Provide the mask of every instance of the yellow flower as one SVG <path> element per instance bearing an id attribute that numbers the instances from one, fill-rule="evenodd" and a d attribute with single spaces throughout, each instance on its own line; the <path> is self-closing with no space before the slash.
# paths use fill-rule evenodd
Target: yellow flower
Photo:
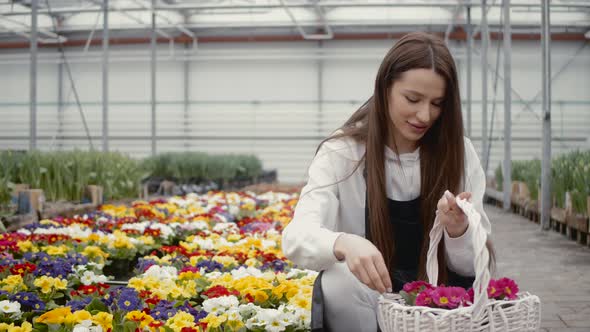
<path id="1" fill-rule="evenodd" d="M 292 298 L 291 297 L 290 303 L 296 306 L 307 310 L 311 310 L 311 296 L 298 295 Z"/>
<path id="2" fill-rule="evenodd" d="M 219 263 L 223 264 L 226 268 L 227 267 L 233 264 L 233 265 L 237 265 L 238 263 L 233 257 L 229 256 L 214 256 L 212 260 Z"/>
<path id="3" fill-rule="evenodd" d="M 278 298 L 279 300 L 282 299 L 282 298 L 288 289 L 288 285 L 286 283 L 282 283 L 272 289 L 272 294 Z"/>
<path id="4" fill-rule="evenodd" d="M 138 291 L 146 290 L 146 285 L 143 279 L 135 277 L 132 278 L 128 280 L 128 287 L 133 288 Z"/>
<path id="5" fill-rule="evenodd" d="M 21 326 L 14 326 L 14 323 L 9 326 L 7 330 L 7 332 L 32 332 L 32 324 L 28 322 L 24 321 Z"/>
<path id="6" fill-rule="evenodd" d="M 185 327 L 192 327 L 195 325 L 194 322 L 194 316 L 190 314 L 183 311 L 178 311 L 174 316 L 166 321 L 166 326 L 170 327 L 174 332 L 179 332 Z"/>
<path id="7" fill-rule="evenodd" d="M 52 220 L 48 219 L 44 219 L 39 222 L 42 225 L 50 225 L 58 227 L 60 226 L 60 224 Z"/>
<path id="8" fill-rule="evenodd" d="M 113 315 L 109 313 L 105 312 L 100 312 L 98 313 L 92 317 L 92 321 L 96 324 L 101 326 L 103 330 L 103 331 L 107 331 L 108 329 L 112 329 L 112 325 Z"/>
<path id="9" fill-rule="evenodd" d="M 245 263 L 248 267 L 257 267 L 261 265 L 260 261 L 258 259 L 254 258 L 250 258 L 246 260 Z"/>
<path id="10" fill-rule="evenodd" d="M 3 332 L 7 331 L 10 326 L 9 324 L 4 323 L 0 323 L 0 332 Z"/>
<path id="11" fill-rule="evenodd" d="M 20 275 L 10 275 L 4 279 L 0 282 L 3 286 L 2 285 L 2 290 L 9 292 L 15 293 L 19 288 L 27 289 L 26 285 L 24 284 L 23 279 Z"/>
<path id="12" fill-rule="evenodd" d="M 216 328 L 220 326 L 221 324 L 227 320 L 227 315 L 223 314 L 219 316 L 217 316 L 213 313 L 209 313 L 208 316 L 201 320 L 201 322 L 206 322 L 208 328 Z"/>
<path id="13" fill-rule="evenodd" d="M 57 290 L 63 290 L 67 289 L 67 280 L 64 279 L 54 278 L 54 288 Z"/>
<path id="14" fill-rule="evenodd" d="M 240 240 L 241 239 L 241 235 L 239 234 L 231 234 L 227 236 L 227 240 L 230 242 L 236 242 Z"/>
<path id="15" fill-rule="evenodd" d="M 64 279 L 54 278 L 46 276 L 42 276 L 36 279 L 35 278 L 34 284 L 36 287 L 41 288 L 42 293 L 47 294 L 51 292 L 54 287 L 57 290 L 65 290 L 67 287 L 67 280 Z"/>
<path id="16" fill-rule="evenodd" d="M 17 247 L 18 245 L 20 251 L 24 253 L 27 252 L 38 252 L 38 248 L 30 241 L 26 240 L 28 241 L 20 241 L 17 243 Z"/>
<path id="17" fill-rule="evenodd" d="M 142 328 L 147 327 L 150 323 L 154 321 L 153 317 L 144 313 L 144 312 L 139 311 L 135 310 L 128 313 L 125 317 L 125 319 L 140 323 L 140 327 Z"/>
<path id="18" fill-rule="evenodd" d="M 86 239 L 86 242 L 99 242 L 101 237 L 99 234 L 95 233 L 91 233 Z"/>
<path id="19" fill-rule="evenodd" d="M 200 273 L 191 271 L 187 271 L 179 274 L 178 278 L 180 279 L 178 280 L 192 280 L 196 279 L 201 278 L 201 277 Z"/>
<path id="20" fill-rule="evenodd" d="M 71 307 L 60 307 L 47 312 L 40 316 L 35 320 L 37 323 L 52 324 L 59 324 L 63 323 L 66 317 L 71 315 Z"/>
<path id="21" fill-rule="evenodd" d="M 75 323 L 79 323 L 85 320 L 91 320 L 92 318 L 92 317 L 91 313 L 85 310 L 80 310 L 75 312 L 72 314 Z"/>
<path id="22" fill-rule="evenodd" d="M 69 248 L 67 246 L 63 245 L 59 246 L 46 246 L 42 247 L 42 251 L 43 251 L 52 256 L 62 256 L 64 255 L 68 252 Z"/>
<path id="23" fill-rule="evenodd" d="M 139 239 L 137 240 L 141 241 L 144 245 L 151 245 L 155 244 L 155 241 L 153 237 L 151 236 L 141 236 L 137 238 Z"/>
<path id="24" fill-rule="evenodd" d="M 96 246 L 88 246 L 83 250 L 82 254 L 88 257 L 89 258 L 98 258 L 98 257 L 102 258 L 106 258 L 110 255 L 109 254 L 103 251 L 100 247 Z"/>

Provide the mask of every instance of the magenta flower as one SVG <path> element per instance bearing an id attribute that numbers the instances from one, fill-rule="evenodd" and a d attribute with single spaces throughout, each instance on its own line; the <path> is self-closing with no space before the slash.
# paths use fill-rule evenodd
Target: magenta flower
<path id="1" fill-rule="evenodd" d="M 433 301 L 438 307 L 445 308 L 450 308 L 450 292 L 448 288 L 446 287 L 439 287 L 432 291 L 432 292 L 431 296 Z"/>
<path id="2" fill-rule="evenodd" d="M 424 281 L 413 281 L 415 282 L 407 283 L 403 286 L 403 290 L 408 294 L 413 293 L 417 293 L 425 289 L 432 289 L 435 287 L 430 284 Z"/>
<path id="3" fill-rule="evenodd" d="M 462 305 L 464 297 L 465 297 L 467 293 L 465 289 L 461 287 L 448 287 L 449 293 L 449 301 L 451 308 L 456 308 Z"/>
<path id="4" fill-rule="evenodd" d="M 496 281 L 496 285 L 500 292 L 502 293 L 503 297 L 512 300 L 516 299 L 519 289 L 517 285 L 514 280 L 507 278 L 503 278 Z"/>
<path id="5" fill-rule="evenodd" d="M 469 289 L 465 294 L 463 298 L 463 306 L 469 306 L 473 304 L 474 300 L 474 292 L 473 288 L 469 288 Z"/>
<path id="6" fill-rule="evenodd" d="M 489 283 L 487 291 L 488 293 L 488 297 L 490 298 L 497 299 L 501 299 L 503 295 L 503 293 L 502 289 L 497 286 L 499 286 L 496 280 L 492 279 L 491 279 Z"/>
<path id="7" fill-rule="evenodd" d="M 415 305 L 420 306 L 432 307 L 434 303 L 432 298 L 432 294 L 433 290 L 428 288 L 420 292 L 416 298 Z"/>

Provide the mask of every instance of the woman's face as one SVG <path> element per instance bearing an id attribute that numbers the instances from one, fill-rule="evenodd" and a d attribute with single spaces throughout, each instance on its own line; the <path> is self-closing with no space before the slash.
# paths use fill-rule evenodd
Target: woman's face
<path id="1" fill-rule="evenodd" d="M 417 147 L 417 143 L 432 126 L 441 114 L 441 107 L 445 93 L 445 81 L 443 77 L 431 69 L 413 69 L 403 73 L 399 79 L 395 81 L 389 91 L 389 116 L 393 123 L 393 137 L 398 148 L 412 151 Z M 410 151 L 399 151 L 401 153 Z"/>

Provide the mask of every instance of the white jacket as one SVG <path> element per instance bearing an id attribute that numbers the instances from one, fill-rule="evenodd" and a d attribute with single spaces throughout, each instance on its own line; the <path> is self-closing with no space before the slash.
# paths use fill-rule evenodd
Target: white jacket
<path id="1" fill-rule="evenodd" d="M 292 221 L 283 231 L 282 246 L 284 255 L 300 267 L 320 271 L 328 268 L 338 260 L 333 253 L 334 242 L 342 232 L 365 236 L 364 210 L 366 189 L 363 174 L 364 165 L 359 166 L 352 176 L 342 182 L 335 184 L 350 174 L 365 152 L 365 145 L 350 138 L 331 139 L 322 145 L 309 167 L 307 184 L 302 190 Z M 385 147 L 387 195 L 392 200 L 405 201 L 414 199 L 420 195 L 420 172 L 419 149 L 414 152 L 400 155 L 403 172 L 396 160 L 397 156 L 390 148 Z M 472 143 L 468 138 L 464 138 L 465 150 L 465 191 L 473 193 L 471 200 L 482 217 L 481 221 L 489 234 L 492 228 L 483 208 L 483 199 L 486 183 L 486 179 L 480 162 Z M 474 276 L 473 252 L 471 226 L 466 233 L 457 238 L 450 238 L 445 230 L 445 240 L 447 263 L 450 269 L 464 276 Z"/>

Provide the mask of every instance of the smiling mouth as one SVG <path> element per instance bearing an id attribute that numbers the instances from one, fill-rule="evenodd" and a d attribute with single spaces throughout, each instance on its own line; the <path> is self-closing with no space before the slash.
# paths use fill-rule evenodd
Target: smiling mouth
<path id="1" fill-rule="evenodd" d="M 423 130 L 427 128 L 427 126 L 420 126 L 413 124 L 409 122 L 407 123 L 409 124 L 413 127 L 419 130 Z"/>

